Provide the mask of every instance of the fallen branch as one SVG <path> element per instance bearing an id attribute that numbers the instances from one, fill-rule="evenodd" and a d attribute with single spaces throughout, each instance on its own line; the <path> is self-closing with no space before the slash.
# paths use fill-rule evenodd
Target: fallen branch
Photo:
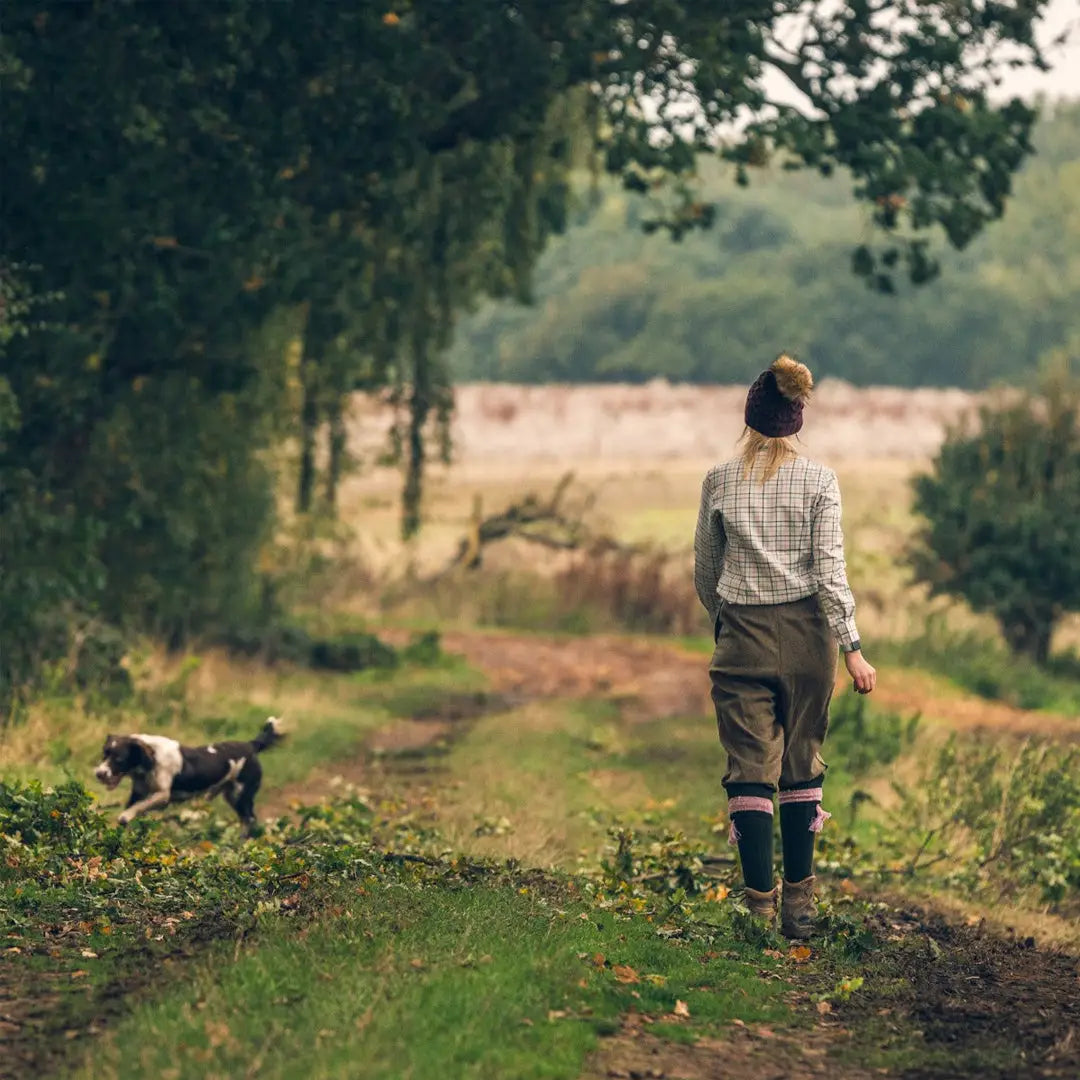
<path id="1" fill-rule="evenodd" d="M 488 545 L 513 537 L 557 551 L 588 550 L 596 554 L 615 553 L 634 556 L 647 550 L 639 545 L 625 545 L 607 536 L 598 536 L 590 532 L 582 518 L 592 507 L 596 497 L 590 494 L 578 512 L 570 515 L 562 509 L 563 500 L 574 479 L 574 472 L 567 472 L 559 481 L 550 499 L 542 499 L 534 493 L 527 494 L 522 500 L 487 518 L 483 517 L 481 495 L 475 496 L 469 531 L 460 541 L 456 553 L 444 568 L 428 580 L 434 582 L 458 568 L 476 569 L 482 566 L 484 548 Z"/>

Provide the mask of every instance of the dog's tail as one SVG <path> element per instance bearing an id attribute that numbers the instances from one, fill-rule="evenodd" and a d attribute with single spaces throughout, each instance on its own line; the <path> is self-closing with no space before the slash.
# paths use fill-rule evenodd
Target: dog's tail
<path id="1" fill-rule="evenodd" d="M 274 717 L 269 717 L 258 735 L 252 740 L 252 744 L 257 753 L 261 753 L 274 745 L 285 737 L 284 729 L 280 718 Z"/>

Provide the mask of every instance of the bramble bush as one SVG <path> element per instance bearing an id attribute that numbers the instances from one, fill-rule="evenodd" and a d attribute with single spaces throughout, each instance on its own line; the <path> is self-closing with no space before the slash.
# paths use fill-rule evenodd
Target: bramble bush
<path id="1" fill-rule="evenodd" d="M 942 878 L 972 895 L 1014 896 L 1033 892 L 1042 903 L 1062 904 L 1080 888 L 1080 749 L 1041 739 L 1018 741 L 973 739 L 953 735 L 927 763 L 916 784 L 893 784 L 901 798 L 893 840 L 895 847 L 910 852 L 915 841 L 919 851 L 909 865 L 912 873 L 918 872 L 920 859 L 946 868 Z"/>

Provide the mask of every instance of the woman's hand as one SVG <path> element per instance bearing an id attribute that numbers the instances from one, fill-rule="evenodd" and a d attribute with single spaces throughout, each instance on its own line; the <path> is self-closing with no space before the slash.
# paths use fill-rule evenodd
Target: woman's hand
<path id="1" fill-rule="evenodd" d="M 853 680 L 854 688 L 859 694 L 867 694 L 872 692 L 876 686 L 876 669 L 868 663 L 860 650 L 843 654 L 848 673 Z"/>

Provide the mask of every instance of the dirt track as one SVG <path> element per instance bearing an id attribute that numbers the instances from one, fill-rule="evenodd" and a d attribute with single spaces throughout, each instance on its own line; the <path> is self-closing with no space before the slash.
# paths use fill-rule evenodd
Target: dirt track
<path id="1" fill-rule="evenodd" d="M 460 655 L 487 675 L 495 692 L 524 698 L 597 697 L 622 701 L 625 715 L 646 719 L 712 713 L 707 672 L 708 658 L 659 641 L 606 636 L 592 636 L 568 639 L 492 632 L 447 633 L 443 645 L 448 652 Z M 892 674 L 886 669 L 879 673 L 879 684 L 872 701 L 880 707 L 907 714 L 916 713 L 960 732 L 985 730 L 1020 735 L 1044 735 L 1071 739 L 1080 737 L 1080 724 L 1067 717 L 1017 708 L 971 696 L 942 697 L 929 677 L 909 672 Z M 837 682 L 838 693 L 848 692 L 848 683 L 842 667 Z"/>

